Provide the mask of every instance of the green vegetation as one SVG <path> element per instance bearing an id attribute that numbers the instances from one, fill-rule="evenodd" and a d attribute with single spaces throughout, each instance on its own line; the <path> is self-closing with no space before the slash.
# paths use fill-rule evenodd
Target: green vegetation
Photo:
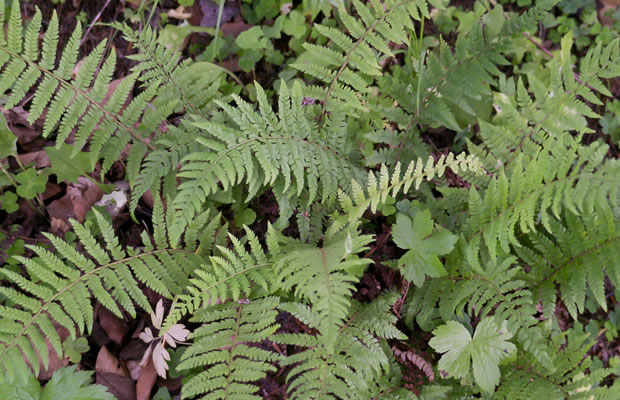
<path id="1" fill-rule="evenodd" d="M 24 19 L 18 1 L 0 5 L 6 35 L 0 35 L 0 91 L 3 112 L 20 109 L 50 162 L 23 161 L 24 148 L 7 120 L 0 121 L 0 214 L 9 221 L 0 232 L 5 259 L 0 267 L 0 392 L 7 398 L 53 399 L 61 393 L 88 400 L 113 398 L 99 386 L 88 385 L 91 372 L 59 368 L 43 389 L 35 376 L 52 367 L 54 356 L 88 368 L 91 349 L 104 348 L 91 337 L 102 322 L 101 309 L 132 328 L 147 345 L 140 365 L 170 379 L 182 377 L 181 398 L 267 399 L 266 378 L 283 388 L 276 398 L 311 399 L 499 398 L 504 399 L 620 398 L 618 354 L 596 357 L 592 347 L 617 340 L 620 321 L 615 288 L 620 288 L 620 88 L 620 47 L 618 14 L 609 13 L 612 23 L 600 21 L 593 1 L 475 1 L 468 8 L 440 0 L 306 1 L 244 1 L 238 15 L 251 25 L 236 35 L 223 35 L 224 2 L 219 2 L 216 27 L 172 23 L 203 2 L 184 1 L 155 23 L 159 2 L 139 2 L 126 12 L 128 20 L 95 25 L 123 38 L 127 51 L 102 40 L 83 57 L 80 47 L 86 37 L 80 21 L 65 42 L 59 14 L 45 18 L 40 9 Z M 125 220 L 104 204 L 84 206 L 86 187 L 114 197 L 118 209 L 125 207 L 113 181 L 119 168 L 130 189 Z M 52 187 L 65 188 L 74 208 L 68 221 L 51 213 Z M 41 234 L 25 237 L 20 230 L 21 213 L 46 221 Z M 153 387 L 154 378 L 141 398 L 170 398 L 169 389 Z M 209 41 L 186 44 L 192 34 L 207 34 Z M 548 29 L 549 43 L 538 37 L 541 25 Z M 128 328 L 116 342 L 120 346 L 129 340 Z"/>

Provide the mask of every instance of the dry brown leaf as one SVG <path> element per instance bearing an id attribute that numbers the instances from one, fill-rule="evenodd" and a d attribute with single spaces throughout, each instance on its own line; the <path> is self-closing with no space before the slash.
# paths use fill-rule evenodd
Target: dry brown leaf
<path id="1" fill-rule="evenodd" d="M 110 352 L 107 350 L 106 346 L 102 346 L 98 354 L 95 366 L 95 371 L 98 373 L 104 373 L 115 374 L 123 376 L 128 377 L 130 376 L 128 371 L 124 367 L 118 359 Z"/>
<path id="2" fill-rule="evenodd" d="M 136 390 L 137 400 L 149 400 L 151 392 L 157 378 L 157 374 L 154 366 L 152 361 L 148 361 L 141 369 L 137 382 L 136 386 Z"/>
<path id="3" fill-rule="evenodd" d="M 56 184 L 52 182 L 48 182 L 46 186 L 46 188 L 45 192 L 41 194 L 41 196 L 44 201 L 56 196 L 60 194 L 63 190 L 60 185 Z"/>
<path id="4" fill-rule="evenodd" d="M 121 344 L 123 340 L 129 329 L 126 323 L 104 307 L 100 307 L 98 314 L 99 323 L 102 328 L 106 333 L 109 338 L 117 344 Z"/>
<path id="5" fill-rule="evenodd" d="M 96 383 L 107 387 L 109 392 L 113 394 L 117 400 L 136 400 L 136 387 L 133 380 L 131 378 L 112 373 L 102 373 L 96 372 Z"/>
<path id="6" fill-rule="evenodd" d="M 52 233 L 56 235 L 61 236 L 68 232 L 71 228 L 69 224 L 64 220 L 59 218 L 53 217 L 51 217 L 50 229 Z"/>
<path id="7" fill-rule="evenodd" d="M 187 12 L 183 6 L 180 6 L 175 9 L 171 9 L 167 11 L 168 17 L 177 19 L 182 20 L 186 20 L 192 17 L 192 13 L 191 12 Z"/>
<path id="8" fill-rule="evenodd" d="M 35 163 L 36 168 L 43 168 L 51 166 L 50 160 L 47 154 L 44 150 L 35 151 L 23 154 L 19 154 L 18 156 L 22 164 L 27 165 L 33 163 Z"/>
<path id="9" fill-rule="evenodd" d="M 128 360 L 127 362 L 126 360 L 126 365 L 129 371 L 130 375 L 133 380 L 137 381 L 140 375 L 140 373 L 143 367 L 141 364 L 140 360 Z"/>
<path id="10" fill-rule="evenodd" d="M 219 10 L 219 5 L 214 0 L 196 0 L 192 11 L 194 15 L 189 22 L 194 25 L 198 25 L 204 27 L 216 27 Z M 223 8 L 220 23 L 222 24 L 231 20 L 240 13 L 239 3 L 235 2 L 226 1 Z"/>
<path id="11" fill-rule="evenodd" d="M 79 177 L 77 183 L 69 183 L 67 186 L 67 192 L 65 196 L 50 203 L 46 208 L 50 217 L 61 219 L 67 222 L 70 218 L 74 218 L 83 223 L 86 214 L 96 202 L 100 200 L 103 195 L 103 193 L 99 187 L 85 177 Z"/>
<path id="12" fill-rule="evenodd" d="M 18 140 L 18 142 L 22 147 L 27 144 L 40 137 L 40 130 L 30 124 L 27 120 L 28 116 L 28 112 L 19 106 L 7 111 L 3 111 L 11 131 L 14 133 Z"/>
<path id="13" fill-rule="evenodd" d="M 232 35 L 236 38 L 241 33 L 253 27 L 253 25 L 247 24 L 243 22 L 232 22 L 221 25 L 221 30 L 224 35 Z"/>
<path id="14" fill-rule="evenodd" d="M 611 27 L 615 22 L 613 18 L 607 16 L 606 14 L 610 12 L 612 13 L 620 7 L 620 0 L 601 0 L 601 7 L 598 12 L 600 21 L 602 25 L 606 25 Z"/>

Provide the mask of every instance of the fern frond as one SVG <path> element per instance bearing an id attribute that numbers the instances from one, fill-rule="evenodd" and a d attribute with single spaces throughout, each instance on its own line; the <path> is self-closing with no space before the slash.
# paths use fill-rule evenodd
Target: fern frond
<path id="1" fill-rule="evenodd" d="M 259 399 L 263 397 L 255 394 L 259 388 L 255 382 L 265 377 L 267 373 L 276 371 L 274 363 L 278 358 L 277 354 L 249 344 L 258 343 L 269 339 L 279 327 L 275 322 L 279 297 L 267 297 L 258 299 L 236 302 L 228 302 L 199 311 L 191 320 L 203 324 L 189 336 L 195 341 L 184 353 L 178 368 L 182 370 L 194 368 L 198 366 L 209 366 L 206 370 L 192 377 L 183 387 L 183 398 L 191 398 L 198 395 L 203 395 L 207 398 L 232 399 L 232 398 Z"/>
<path id="2" fill-rule="evenodd" d="M 275 336 L 275 341 L 284 344 L 308 347 L 305 351 L 292 355 L 281 361 L 284 366 L 302 362 L 292 369 L 288 376 L 288 392 L 292 399 L 319 398 L 332 398 L 355 399 L 357 394 L 380 392 L 389 388 L 385 386 L 377 388 L 377 381 L 387 377 L 388 370 L 394 375 L 388 354 L 392 355 L 389 347 L 383 346 L 377 337 L 403 339 L 404 335 L 392 326 L 396 316 L 391 314 L 391 308 L 398 295 L 394 293 L 388 293 L 381 296 L 368 305 L 354 303 L 336 334 L 333 346 L 328 345 L 330 339 L 324 335 L 332 334 L 323 330 L 332 328 L 323 326 L 319 315 L 314 309 L 299 303 L 284 303 L 280 308 L 291 313 L 305 323 L 320 330 L 319 336 L 292 334 L 280 334 Z M 386 379 L 384 383 L 388 382 L 393 385 L 392 390 L 402 386 L 397 374 L 393 379 Z"/>
<path id="3" fill-rule="evenodd" d="M 269 225 L 267 243 L 271 244 L 268 256 L 263 250 L 256 235 L 249 228 L 245 227 L 247 241 L 250 247 L 250 252 L 245 249 L 245 244 L 230 234 L 229 237 L 234 247 L 230 249 L 218 246 L 221 256 L 210 256 L 210 263 L 205 264 L 193 271 L 193 275 L 185 289 L 185 293 L 178 296 L 178 300 L 166 321 L 164 326 L 170 326 L 178 321 L 185 315 L 192 315 L 197 311 L 228 300 L 239 301 L 247 297 L 252 298 L 251 293 L 256 286 L 268 293 L 273 292 L 272 286 L 276 279 L 277 271 L 273 258 L 279 255 L 278 247 L 273 245 L 275 233 Z"/>
<path id="4" fill-rule="evenodd" d="M 308 193 L 308 205 L 319 197 L 325 202 L 331 201 L 339 187 L 347 188 L 351 177 L 359 175 L 359 168 L 351 162 L 343 148 L 346 138 L 346 127 L 342 116 L 333 115 L 321 130 L 317 128 L 315 122 L 306 115 L 302 106 L 302 89 L 298 83 L 290 91 L 283 81 L 281 85 L 277 116 L 273 111 L 262 88 L 257 84 L 258 112 L 254 111 L 250 105 L 236 96 L 237 108 L 218 102 L 229 119 L 226 124 L 212 121 L 199 121 L 193 124 L 204 129 L 206 136 L 197 139 L 203 146 L 204 150 L 184 157 L 182 171 L 177 175 L 186 179 L 181 183 L 174 205 L 180 220 L 189 222 L 203 206 L 209 195 L 242 183 L 248 184 L 248 199 L 252 198 L 262 186 L 273 185 L 275 190 L 288 198 L 300 196 L 304 192 Z"/>
<path id="5" fill-rule="evenodd" d="M 604 368 L 593 370 L 586 374 L 586 370 L 592 366 L 592 358 L 585 355 L 591 345 L 587 334 L 579 334 L 574 331 L 570 331 L 557 337 L 548 345 L 549 353 L 553 355 L 553 362 L 557 367 L 555 372 L 541 370 L 527 363 L 527 358 L 520 360 L 514 365 L 506 367 L 502 373 L 502 381 L 495 394 L 498 399 L 527 399 L 536 398 L 563 399 L 567 398 L 576 399 L 612 399 L 620 395 L 620 390 L 617 385 L 606 387 L 600 384 L 603 379 L 611 374 L 613 370 Z"/>
<path id="6" fill-rule="evenodd" d="M 126 40 L 134 44 L 139 49 L 139 53 L 127 56 L 138 63 L 131 70 L 140 74 L 140 79 L 146 87 L 157 85 L 161 82 L 158 101 L 163 104 L 180 101 L 183 108 L 190 114 L 208 116 L 205 108 L 215 96 L 219 87 L 219 79 L 223 73 L 223 68 L 207 62 L 192 62 L 188 60 L 181 61 L 181 53 L 169 49 L 157 38 L 157 32 L 149 26 L 139 32 L 124 24 L 114 22 L 111 26 L 123 33 Z"/>
<path id="7" fill-rule="evenodd" d="M 561 298 L 573 318 L 584 311 L 586 293 L 588 288 L 596 301 L 604 310 L 608 309 L 604 288 L 605 275 L 609 277 L 614 286 L 620 283 L 618 254 L 620 254 L 620 222 L 608 205 L 599 203 L 592 213 L 583 213 L 579 216 L 567 211 L 563 213 L 562 221 L 552 217 L 548 221 L 553 233 L 553 237 L 543 232 L 532 232 L 519 242 L 530 245 L 515 247 L 515 251 L 523 260 L 531 266 L 531 272 L 526 276 L 535 291 L 543 301 L 543 313 L 550 317 L 555 306 L 555 295 L 552 299 L 544 295 L 553 287 L 555 283 L 559 283 Z"/>
<path id="8" fill-rule="evenodd" d="M 395 196 L 402 192 L 406 194 L 414 183 L 416 191 L 424 180 L 429 181 L 436 177 L 441 177 L 447 167 L 456 172 L 461 171 L 469 171 L 475 174 L 484 174 L 481 163 L 474 156 L 466 156 L 463 152 L 456 157 L 451 153 L 446 157 L 442 155 L 436 163 L 430 156 L 425 164 L 420 158 L 417 162 L 411 162 L 402 176 L 401 165 L 397 163 L 391 176 L 386 166 L 382 165 L 378 175 L 370 171 L 368 177 L 366 190 L 356 182 L 352 183 L 351 197 L 341 190 L 338 192 L 339 202 L 344 214 L 336 216 L 331 220 L 331 224 L 327 232 L 328 236 L 333 235 L 342 229 L 347 223 L 358 220 L 368 208 L 374 213 L 380 203 L 384 202 L 388 195 Z"/>
<path id="9" fill-rule="evenodd" d="M 538 222 L 549 232 L 553 232 L 550 222 L 551 216 L 560 217 L 562 210 L 568 210 L 574 214 L 591 213 L 599 200 L 613 207 L 617 202 L 618 185 L 616 184 L 620 166 L 614 159 L 603 162 L 608 146 L 595 143 L 587 147 L 578 146 L 573 142 L 567 149 L 561 142 L 540 150 L 528 164 L 522 165 L 523 155 L 518 155 L 509 178 L 502 173 L 491 181 L 482 198 L 475 188 L 470 189 L 469 207 L 470 215 L 466 235 L 471 240 L 470 247 L 473 255 L 480 250 L 479 244 L 483 244 L 493 259 L 496 255 L 498 246 L 505 252 L 509 252 L 509 245 L 520 246 L 516 238 L 517 228 L 524 233 L 536 232 Z"/>
<path id="10" fill-rule="evenodd" d="M 39 369 L 39 354 L 43 367 L 47 370 L 49 359 L 45 337 L 59 356 L 63 353 L 60 338 L 54 326 L 54 322 L 67 329 L 73 338 L 82 333 L 91 331 L 94 317 L 91 297 L 118 316 L 122 318 L 121 309 L 136 317 L 134 303 L 148 311 L 152 310 L 138 282 L 167 297 L 177 295 L 187 280 L 185 273 L 195 266 L 198 260 L 191 252 L 167 248 L 149 249 L 143 252 L 132 249 L 121 249 L 112 227 L 99 212 L 93 209 L 104 242 L 97 240 L 86 226 L 72 220 L 73 226 L 87 254 L 80 253 L 70 244 L 52 235 L 45 234 L 56 249 L 57 255 L 40 246 L 29 246 L 39 257 L 30 259 L 17 257 L 23 263 L 32 281 L 8 269 L 0 271 L 13 286 L 1 286 L 0 292 L 15 304 L 15 309 L 7 305 L 0 306 L 0 369 L 5 370 L 23 357 L 11 357 L 21 351 L 36 373 Z"/>
<path id="11" fill-rule="evenodd" d="M 314 324 L 323 334 L 324 345 L 331 350 L 336 340 L 338 331 L 342 327 L 344 319 L 349 311 L 350 307 L 350 298 L 359 276 L 371 260 L 351 256 L 365 250 L 365 245 L 373 240 L 369 236 L 344 231 L 331 240 L 326 242 L 322 248 L 297 244 L 286 248 L 286 254 L 278 258 L 278 264 L 281 271 L 280 275 L 281 287 L 286 290 L 291 290 L 301 299 L 313 305 L 312 312 L 316 317 Z"/>
<path id="12" fill-rule="evenodd" d="M 346 104 L 359 110 L 365 109 L 357 95 L 367 92 L 369 88 L 366 82 L 372 77 L 381 76 L 380 57 L 394 56 L 388 43 L 400 44 L 408 42 L 408 31 L 413 30 L 413 21 L 419 21 L 423 18 L 430 18 L 426 0 L 416 0 L 400 1 L 388 0 L 377 6 L 370 7 L 358 0 L 353 0 L 353 7 L 361 18 L 354 18 L 343 8 L 339 8 L 339 17 L 346 30 L 315 24 L 316 29 L 329 40 L 329 47 L 312 44 L 304 44 L 305 52 L 293 67 L 321 81 L 326 87 L 312 93 L 313 98 L 318 98 L 323 106 L 323 116 L 329 101 L 333 98 L 341 104 Z"/>
<path id="13" fill-rule="evenodd" d="M 107 100 L 106 95 L 109 88 L 117 59 L 113 51 L 105 59 L 106 41 L 100 43 L 84 61 L 74 79 L 71 75 L 77 63 L 79 44 L 82 38 L 82 30 L 79 21 L 57 63 L 58 50 L 58 16 L 54 13 L 47 28 L 40 53 L 38 41 L 41 25 L 41 12 L 37 10 L 32 22 L 23 34 L 18 0 L 14 0 L 6 40 L 4 34 L 0 37 L 0 65 L 5 66 L 0 72 L 0 93 L 8 96 L 7 107 L 13 107 L 22 102 L 29 91 L 34 90 L 28 118 L 30 124 L 42 117 L 44 121 L 43 137 L 47 137 L 56 131 L 56 144 L 60 147 L 72 131 L 76 130 L 72 157 L 79 153 L 91 136 L 94 140 L 90 148 L 90 158 L 92 166 L 100 158 L 104 158 L 104 173 L 116 159 L 125 144 L 132 142 L 143 143 L 148 149 L 155 149 L 145 138 L 153 132 L 144 132 L 134 127 L 136 121 L 149 113 L 146 108 L 158 89 L 158 83 L 153 82 L 146 91 L 129 102 L 123 111 L 122 106 L 127 102 L 137 75 L 133 74 L 125 78 Z M 167 115 L 162 115 L 162 110 L 156 110 L 160 120 L 166 119 Z M 99 63 L 102 68 L 97 72 Z M 4 8 L 4 0 L 0 6 Z"/>

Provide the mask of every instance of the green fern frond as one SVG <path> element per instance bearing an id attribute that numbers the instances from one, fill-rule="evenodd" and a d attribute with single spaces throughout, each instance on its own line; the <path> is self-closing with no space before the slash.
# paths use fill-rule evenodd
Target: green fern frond
<path id="1" fill-rule="evenodd" d="M 309 347 L 304 352 L 293 354 L 280 362 L 284 365 L 290 365 L 302 362 L 292 369 L 288 375 L 288 392 L 292 399 L 323 398 L 356 399 L 356 394 L 375 393 L 377 381 L 386 376 L 388 372 L 394 368 L 390 363 L 391 350 L 381 345 L 379 338 L 405 339 L 404 335 L 393 326 L 396 317 L 391 313 L 391 308 L 398 295 L 394 293 L 388 293 L 381 296 L 368 305 L 353 303 L 341 326 L 337 331 L 333 346 L 328 345 L 330 339 L 324 336 L 331 333 L 323 331 L 332 327 L 323 326 L 319 313 L 307 306 L 299 303 L 284 303 L 280 308 L 291 313 L 310 327 L 318 329 L 319 336 L 296 334 L 280 334 L 275 336 L 275 341 L 283 344 Z M 387 379 L 393 386 L 392 391 L 402 385 L 399 379 Z M 384 386 L 380 389 L 392 392 Z"/>
<path id="2" fill-rule="evenodd" d="M 344 214 L 335 216 L 332 220 L 326 235 L 331 236 L 338 232 L 349 222 L 357 221 L 369 207 L 372 212 L 376 212 L 377 206 L 385 201 L 388 195 L 395 196 L 402 192 L 406 194 L 414 183 L 416 191 L 424 180 L 429 181 L 436 177 L 441 177 L 448 167 L 456 172 L 463 171 L 469 171 L 475 174 L 484 174 L 481 163 L 474 156 L 466 156 L 463 152 L 456 157 L 451 153 L 446 157 L 442 155 L 436 162 L 430 156 L 425 164 L 421 159 L 409 164 L 405 173 L 401 176 L 401 164 L 397 163 L 391 176 L 386 166 L 382 165 L 378 175 L 370 171 L 368 177 L 366 190 L 356 182 L 352 183 L 352 193 L 351 197 L 341 190 L 338 192 L 339 202 Z"/>
<path id="3" fill-rule="evenodd" d="M 124 145 L 131 142 L 142 143 L 148 148 L 155 149 L 145 138 L 153 132 L 146 132 L 133 126 L 143 115 L 156 114 L 160 121 L 168 117 L 159 110 L 155 113 L 147 110 L 148 103 L 158 91 L 158 82 L 153 82 L 143 93 L 128 102 L 137 74 L 128 75 L 116 88 L 113 93 L 106 98 L 116 63 L 116 56 L 113 51 L 105 58 L 107 44 L 104 40 L 87 56 L 74 78 L 72 74 L 77 64 L 79 45 L 82 38 L 82 30 L 79 21 L 57 63 L 58 49 L 58 16 L 54 13 L 48 25 L 40 52 L 38 40 L 41 28 L 41 12 L 37 10 L 31 24 L 23 33 L 19 1 L 14 0 L 9 20 L 7 37 L 0 35 L 0 64 L 3 68 L 0 73 L 0 93 L 8 96 L 6 107 L 14 107 L 22 102 L 27 93 L 34 90 L 27 120 L 31 123 L 40 118 L 44 119 L 43 137 L 47 137 L 56 131 L 56 144 L 60 147 L 74 129 L 75 133 L 72 157 L 81 151 L 89 138 L 93 138 L 90 148 L 90 159 L 92 166 L 100 158 L 104 158 L 104 173 L 117 158 Z M 4 1 L 0 1 L 0 7 L 4 9 Z"/>
<path id="4" fill-rule="evenodd" d="M 206 370 L 192 377 L 183 387 L 183 398 L 191 398 L 198 395 L 203 395 L 207 398 L 230 399 L 236 398 L 251 399 L 259 399 L 263 397 L 256 394 L 259 388 L 255 382 L 265 377 L 267 373 L 277 371 L 273 363 L 279 359 L 277 354 L 252 345 L 269 339 L 279 327 L 275 322 L 279 297 L 267 297 L 258 299 L 235 302 L 228 302 L 202 310 L 195 314 L 191 321 L 201 323 L 201 327 L 195 330 L 189 337 L 195 341 L 184 353 L 178 368 L 182 370 L 194 368 L 198 366 L 209 366 Z"/>
<path id="5" fill-rule="evenodd" d="M 330 202 L 339 187 L 348 188 L 351 177 L 359 176 L 359 168 L 351 162 L 343 148 L 346 141 L 346 127 L 342 116 L 334 114 L 320 131 L 314 122 L 304 111 L 302 104 L 303 99 L 301 85 L 295 84 L 290 92 L 284 81 L 280 88 L 277 116 L 273 111 L 262 88 L 257 85 L 258 113 L 246 102 L 236 97 L 237 108 L 218 102 L 229 120 L 226 124 L 214 121 L 198 121 L 193 124 L 205 130 L 205 136 L 197 139 L 204 147 L 203 151 L 193 153 L 184 158 L 182 169 L 178 176 L 186 179 L 181 183 L 174 205 L 180 220 L 189 222 L 203 206 L 209 195 L 242 183 L 249 185 L 247 199 L 253 198 L 262 186 L 273 185 L 275 190 L 288 198 L 297 197 L 306 191 L 308 205 L 320 197 L 323 202 Z"/>
<path id="6" fill-rule="evenodd" d="M 612 369 L 600 368 L 586 373 L 587 369 L 592 367 L 592 358 L 585 355 L 592 343 L 587 334 L 579 334 L 573 330 L 554 338 L 548 346 L 549 353 L 553 355 L 553 363 L 557 366 L 555 372 L 541 370 L 527 363 L 527 358 L 517 361 L 515 365 L 507 366 L 502 373 L 502 381 L 495 394 L 498 399 L 530 399 L 535 398 L 564 399 L 613 399 L 620 395 L 620 388 L 616 385 L 609 387 L 599 385 L 603 379 L 613 373 Z"/>
<path id="7" fill-rule="evenodd" d="M 92 329 L 94 316 L 91 297 L 118 316 L 122 317 L 121 308 L 134 317 L 137 313 L 133 303 L 148 311 L 152 310 L 139 285 L 139 281 L 163 296 L 170 297 L 179 293 L 187 281 L 186 274 L 194 268 L 198 260 L 191 252 L 166 248 L 148 249 L 142 252 L 130 248 L 122 249 L 110 223 L 98 212 L 94 210 L 103 241 L 97 240 L 86 226 L 72 220 L 74 229 L 87 254 L 80 253 L 70 244 L 54 236 L 46 234 L 56 250 L 55 254 L 40 246 L 29 246 L 39 257 L 30 259 L 17 257 L 25 266 L 32 280 L 27 279 L 9 269 L 2 269 L 0 273 L 14 286 L 0 286 L 0 293 L 10 300 L 13 306 L 5 305 L 0 306 L 0 368 L 5 371 L 13 363 L 23 359 L 19 354 L 23 353 L 33 369 L 38 373 L 39 367 L 39 354 L 43 367 L 47 369 L 49 361 L 48 350 L 45 339 L 49 340 L 54 350 L 59 356 L 63 353 L 59 335 L 56 330 L 55 323 L 68 330 L 72 338 Z"/>
<path id="8" fill-rule="evenodd" d="M 353 0 L 353 6 L 360 18 L 353 17 L 343 8 L 339 8 L 339 17 L 346 30 L 315 24 L 316 30 L 330 41 L 329 47 L 312 44 L 303 44 L 306 51 L 293 67 L 315 78 L 327 86 L 323 88 L 315 87 L 313 91 L 304 94 L 320 100 L 324 110 L 331 97 L 359 110 L 365 109 L 358 96 L 369 90 L 367 83 L 369 78 L 381 75 L 380 57 L 394 55 L 388 43 L 400 44 L 408 42 L 408 31 L 414 30 L 413 21 L 419 21 L 423 18 L 430 18 L 426 0 L 415 0 L 401 1 L 389 0 L 369 6 L 358 0 Z"/>
<path id="9" fill-rule="evenodd" d="M 273 258 L 279 255 L 278 246 L 274 245 L 275 235 L 273 228 L 269 226 L 267 242 L 270 250 L 268 256 L 263 250 L 256 235 L 249 228 L 245 227 L 247 242 L 250 247 L 250 251 L 246 250 L 243 242 L 231 235 L 229 237 L 233 245 L 232 249 L 218 246 L 221 256 L 210 256 L 210 262 L 194 270 L 190 283 L 185 289 L 185 293 L 178 296 L 178 300 L 166 321 L 165 326 L 170 326 L 176 323 L 185 315 L 193 315 L 198 310 L 207 308 L 219 302 L 231 300 L 240 301 L 247 297 L 252 298 L 251 291 L 257 287 L 268 293 L 273 292 L 272 286 L 276 280 L 277 270 Z"/>
<path id="10" fill-rule="evenodd" d="M 316 317 L 314 324 L 323 334 L 326 348 L 331 350 L 336 340 L 337 334 L 350 308 L 350 298 L 358 278 L 369 263 L 370 259 L 351 257 L 365 249 L 365 245 L 372 241 L 371 237 L 367 235 L 359 235 L 350 231 L 344 231 L 331 240 L 327 241 L 321 248 L 297 244 L 287 247 L 283 256 L 278 258 L 277 262 L 281 271 L 280 275 L 281 287 L 292 292 L 302 300 L 313 305 L 312 312 Z"/>
<path id="11" fill-rule="evenodd" d="M 137 63 L 131 70 L 138 73 L 145 87 L 161 84 L 158 101 L 162 104 L 179 101 L 184 109 L 190 114 L 208 116 L 206 107 L 216 95 L 219 87 L 219 79 L 223 74 L 224 69 L 208 62 L 192 62 L 188 60 L 181 61 L 181 53 L 171 50 L 158 39 L 156 31 L 149 26 L 139 32 L 124 24 L 114 23 L 110 25 L 123 33 L 126 40 L 136 45 L 139 50 L 138 54 L 132 54 L 127 57 Z"/>
<path id="12" fill-rule="evenodd" d="M 617 256 L 620 252 L 620 222 L 608 205 L 599 203 L 595 207 L 592 213 L 585 212 L 578 216 L 568 211 L 564 213 L 561 221 L 552 217 L 549 221 L 549 225 L 553 232 L 553 237 L 543 232 L 531 232 L 520 242 L 530 245 L 515 247 L 515 252 L 532 268 L 527 277 L 536 293 L 543 299 L 543 311 L 546 316 L 551 316 L 555 305 L 555 291 L 551 290 L 555 283 L 559 284 L 562 301 L 573 318 L 584 311 L 586 293 L 588 288 L 596 301 L 604 310 L 608 309 L 604 288 L 605 275 L 609 277 L 614 286 L 620 283 L 619 274 L 620 263 Z M 552 292 L 553 298 L 543 295 L 547 292 Z"/>
<path id="13" fill-rule="evenodd" d="M 549 232 L 553 231 L 550 221 L 552 215 L 558 218 L 565 209 L 577 215 L 593 212 L 595 203 L 602 201 L 613 207 L 617 203 L 616 195 L 618 191 L 617 179 L 620 164 L 612 160 L 603 161 L 608 147 L 597 142 L 588 147 L 575 145 L 574 141 L 569 148 L 565 148 L 560 142 L 537 153 L 530 162 L 522 166 L 523 156 L 518 155 L 509 178 L 502 173 L 491 181 L 482 198 L 475 188 L 470 189 L 469 205 L 470 217 L 465 233 L 470 240 L 471 254 L 476 254 L 483 243 L 492 258 L 496 256 L 498 246 L 505 252 L 510 252 L 509 245 L 519 246 L 516 229 L 524 233 L 536 232 L 538 222 Z"/>

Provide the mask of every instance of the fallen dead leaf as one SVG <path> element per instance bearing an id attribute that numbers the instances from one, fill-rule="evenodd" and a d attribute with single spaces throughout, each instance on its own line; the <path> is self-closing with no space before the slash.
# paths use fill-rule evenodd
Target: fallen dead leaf
<path id="1" fill-rule="evenodd" d="M 137 400 L 150 400 L 150 394 L 157 378 L 157 373 L 154 366 L 152 360 L 149 360 L 142 368 L 139 375 L 136 386 L 136 390 Z"/>
<path id="2" fill-rule="evenodd" d="M 19 154 L 18 156 L 20 160 L 23 165 L 27 165 L 33 163 L 35 164 L 36 168 L 43 168 L 51 166 L 50 160 L 46 152 L 42 150 L 37 150 L 39 151 L 35 151 L 23 154 Z"/>
<path id="3" fill-rule="evenodd" d="M 117 400 L 136 400 L 136 387 L 133 380 L 129 377 L 111 373 L 102 373 L 96 372 L 96 383 L 107 387 L 109 392 L 111 392 Z"/>
<path id="4" fill-rule="evenodd" d="M 137 381 L 140 375 L 141 371 L 143 367 L 140 362 L 140 360 L 127 360 L 126 363 L 128 369 L 131 377 L 133 380 Z"/>
<path id="5" fill-rule="evenodd" d="M 241 33 L 249 29 L 254 25 L 250 25 L 243 22 L 231 22 L 222 25 L 220 29 L 224 35 L 232 35 L 236 38 Z"/>
<path id="6" fill-rule="evenodd" d="M 61 236 L 68 232 L 71 228 L 71 226 L 64 220 L 59 218 L 53 217 L 51 217 L 50 230 L 54 235 Z"/>
<path id="7" fill-rule="evenodd" d="M 167 10 L 168 17 L 182 20 L 186 20 L 192 17 L 192 13 L 191 12 L 187 12 L 183 6 L 180 6 L 175 9 L 173 9 Z"/>
<path id="8" fill-rule="evenodd" d="M 27 121 L 29 113 L 20 106 L 19 106 L 7 111 L 3 110 L 8 124 L 11 130 L 17 138 L 20 145 L 23 146 L 40 137 L 40 129 L 38 129 Z"/>
<path id="9" fill-rule="evenodd" d="M 56 196 L 61 193 L 63 189 L 57 184 L 56 184 L 52 182 L 48 182 L 46 186 L 46 188 L 45 192 L 41 194 L 41 196 L 44 201 Z"/>
<path id="10" fill-rule="evenodd" d="M 130 376 L 128 371 L 121 363 L 116 356 L 115 356 L 108 350 L 106 346 L 102 346 L 98 354 L 95 366 L 95 371 L 98 373 L 106 373 L 115 374 L 123 376 L 128 377 Z"/>
<path id="11" fill-rule="evenodd" d="M 217 2 L 210 0 L 199 0 L 194 3 L 192 10 L 192 18 L 188 21 L 193 25 L 198 25 L 204 27 L 216 27 L 219 8 Z M 239 5 L 235 2 L 226 1 L 223 8 L 221 18 L 221 24 L 228 22 L 236 16 L 240 14 L 240 10 Z"/>
<path id="12" fill-rule="evenodd" d="M 102 190 L 96 185 L 85 177 L 79 177 L 77 183 L 69 183 L 67 186 L 67 193 L 63 197 L 52 202 L 46 207 L 50 217 L 67 221 L 72 217 L 83 223 L 86 214 L 96 202 L 100 200 L 103 195 Z"/>
<path id="13" fill-rule="evenodd" d="M 98 317 L 100 325 L 110 339 L 116 343 L 120 345 L 122 343 L 123 339 L 129 330 L 126 323 L 104 307 L 99 307 Z"/>
<path id="14" fill-rule="evenodd" d="M 606 15 L 609 11 L 612 13 L 620 7 L 620 0 L 601 0 L 601 7 L 598 12 L 600 21 L 602 25 L 606 25 L 611 27 L 615 23 L 614 19 Z"/>

